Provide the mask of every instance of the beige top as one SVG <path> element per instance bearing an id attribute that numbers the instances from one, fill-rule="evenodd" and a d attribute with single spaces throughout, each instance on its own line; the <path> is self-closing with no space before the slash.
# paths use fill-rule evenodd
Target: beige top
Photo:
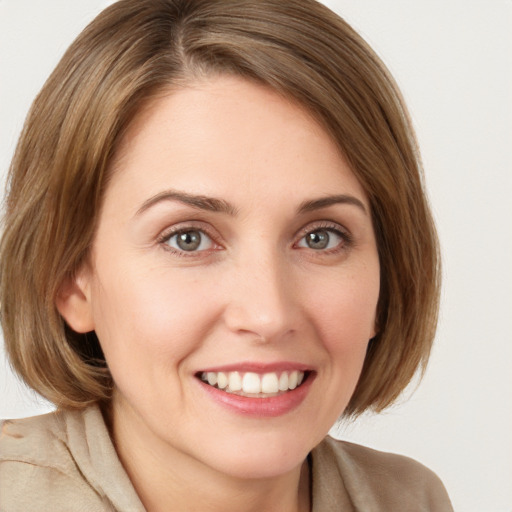
<path id="1" fill-rule="evenodd" d="M 144 508 L 118 458 L 99 408 L 92 406 L 80 412 L 61 411 L 42 416 L 3 423 L 0 439 L 0 512 L 102 512 L 107 511 L 144 512 Z M 327 438 L 311 452 L 312 472 L 312 512 L 403 512 L 420 511 L 453 512 L 452 507 L 444 487 L 436 475 L 417 462 L 402 456 L 376 451 L 360 446 Z"/>

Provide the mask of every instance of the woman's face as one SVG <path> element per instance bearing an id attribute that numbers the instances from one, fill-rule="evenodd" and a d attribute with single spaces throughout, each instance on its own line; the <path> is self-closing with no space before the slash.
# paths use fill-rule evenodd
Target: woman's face
<path id="1" fill-rule="evenodd" d="M 76 278 L 84 300 L 76 315 L 66 315 L 70 324 L 83 331 L 95 329 L 117 387 L 113 401 L 113 420 L 126 432 L 135 432 L 158 458 L 177 455 L 226 474 L 247 477 L 271 477 L 296 468 L 325 435 L 347 405 L 360 374 L 368 341 L 374 334 L 379 285 L 379 262 L 368 201 L 362 188 L 324 129 L 301 109 L 265 87 L 235 78 L 222 77 L 204 80 L 154 101 L 133 123 L 118 152 L 100 215 L 90 263 Z"/>

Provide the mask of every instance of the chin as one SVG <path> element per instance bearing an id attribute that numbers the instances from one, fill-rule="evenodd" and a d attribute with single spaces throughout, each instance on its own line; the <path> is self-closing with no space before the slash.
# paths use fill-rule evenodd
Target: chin
<path id="1" fill-rule="evenodd" d="M 232 439 L 222 443 L 216 445 L 216 449 L 210 452 L 210 465 L 215 467 L 220 472 L 240 479 L 262 479 L 275 478 L 291 472 L 301 466 L 310 451 L 317 444 L 303 441 L 295 435 L 291 428 L 286 434 L 286 439 L 268 432 L 253 436 L 239 436 L 236 440 Z"/>

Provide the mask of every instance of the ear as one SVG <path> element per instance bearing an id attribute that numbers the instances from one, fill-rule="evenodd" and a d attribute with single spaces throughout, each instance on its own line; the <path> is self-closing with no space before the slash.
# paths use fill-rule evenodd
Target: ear
<path id="1" fill-rule="evenodd" d="M 66 278 L 61 285 L 56 300 L 56 306 L 59 312 L 69 326 L 75 331 L 79 333 L 84 333 L 93 331 L 95 327 L 93 315 L 90 288 L 90 272 L 85 264 L 77 273 Z"/>

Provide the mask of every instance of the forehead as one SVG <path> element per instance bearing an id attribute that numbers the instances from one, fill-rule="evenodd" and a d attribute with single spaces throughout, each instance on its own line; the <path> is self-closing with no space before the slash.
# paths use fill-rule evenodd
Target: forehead
<path id="1" fill-rule="evenodd" d="M 112 187 L 136 185 L 138 194 L 153 194 L 166 187 L 208 195 L 231 195 L 236 202 L 237 191 L 242 196 L 285 196 L 304 195 L 307 191 L 313 195 L 352 192 L 365 198 L 364 192 L 335 143 L 319 123 L 303 108 L 267 87 L 238 78 L 222 76 L 194 82 L 186 87 L 163 94 L 151 101 L 134 119 L 121 142 L 112 167 Z"/>

